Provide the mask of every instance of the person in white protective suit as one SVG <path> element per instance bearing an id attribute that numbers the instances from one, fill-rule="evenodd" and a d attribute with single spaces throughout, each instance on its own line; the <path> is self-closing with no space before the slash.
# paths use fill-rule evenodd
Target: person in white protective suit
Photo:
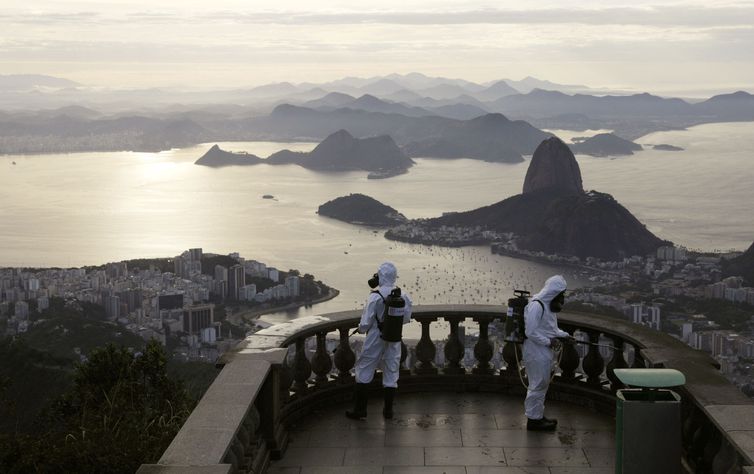
<path id="1" fill-rule="evenodd" d="M 383 416 L 387 419 L 393 418 L 393 402 L 399 376 L 401 349 L 401 341 L 389 342 L 382 339 L 380 326 L 382 326 L 386 300 L 395 286 L 397 271 L 395 265 L 389 262 L 381 264 L 377 273 L 370 282 L 370 286 L 378 288 L 371 292 L 367 299 L 357 331 L 366 335 L 363 349 L 355 365 L 356 386 L 353 411 L 347 411 L 345 416 L 355 419 L 365 418 L 368 394 L 368 386 L 373 379 L 376 368 L 381 365 L 384 397 Z M 404 293 L 401 295 L 406 303 L 403 309 L 403 324 L 410 322 L 412 301 L 409 296 Z"/>
<path id="2" fill-rule="evenodd" d="M 572 337 L 566 332 L 558 328 L 556 313 L 560 312 L 564 303 L 565 292 L 567 285 L 565 279 L 558 274 L 549 278 L 540 292 L 533 296 L 524 311 L 526 339 L 523 344 L 523 358 L 529 383 L 525 403 L 525 412 L 527 419 L 527 430 L 544 431 L 556 430 L 557 420 L 544 417 L 544 404 L 551 377 L 551 371 L 553 360 L 553 346 L 559 343 L 557 339 L 564 339 L 568 342 L 574 341 Z"/>

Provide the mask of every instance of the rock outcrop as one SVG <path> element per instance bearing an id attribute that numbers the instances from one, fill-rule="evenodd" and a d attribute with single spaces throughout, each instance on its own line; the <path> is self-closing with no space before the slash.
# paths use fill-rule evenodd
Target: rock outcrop
<path id="1" fill-rule="evenodd" d="M 551 189 L 568 193 L 583 193 L 582 179 L 579 166 L 573 154 L 566 144 L 556 137 L 552 137 L 541 142 L 535 151 L 525 177 L 523 189 L 524 194 L 538 191 Z"/>

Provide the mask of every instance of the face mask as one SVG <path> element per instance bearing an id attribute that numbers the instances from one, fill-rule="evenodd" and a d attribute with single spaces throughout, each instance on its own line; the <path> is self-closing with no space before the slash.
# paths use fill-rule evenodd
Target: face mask
<path id="1" fill-rule="evenodd" d="M 561 311 L 563 307 L 565 298 L 564 296 L 564 292 L 562 292 L 556 296 L 551 302 L 550 305 L 550 309 L 552 312 L 557 313 Z"/>
<path id="2" fill-rule="evenodd" d="M 378 285 L 379 287 L 379 278 L 377 273 L 376 273 L 368 280 L 368 284 L 370 288 L 376 288 Z"/>

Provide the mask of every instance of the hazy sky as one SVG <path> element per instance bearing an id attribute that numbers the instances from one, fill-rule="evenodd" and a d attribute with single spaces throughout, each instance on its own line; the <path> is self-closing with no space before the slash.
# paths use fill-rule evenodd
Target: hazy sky
<path id="1" fill-rule="evenodd" d="M 176 85 L 209 86 L 246 86 L 278 81 L 322 81 L 348 76 L 366 76 L 413 72 L 483 81 L 506 77 L 517 79 L 530 75 L 559 82 L 655 91 L 690 91 L 702 89 L 754 89 L 754 1 L 627 1 L 623 0 L 483 1 L 380 0 L 375 2 L 258 0 L 126 0 L 80 1 L 54 0 L 0 0 L 0 74 L 37 73 L 61 76 L 92 85 L 133 87 Z"/>

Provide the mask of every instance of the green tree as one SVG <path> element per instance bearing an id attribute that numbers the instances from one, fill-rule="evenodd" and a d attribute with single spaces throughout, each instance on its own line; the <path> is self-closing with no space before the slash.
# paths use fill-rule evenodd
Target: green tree
<path id="1" fill-rule="evenodd" d="M 43 418 L 41 434 L 35 439 L 27 438 L 22 454 L 14 453 L 13 466 L 5 457 L 3 466 L 10 472 L 40 471 L 45 472 L 97 472 L 134 473 L 140 464 L 156 462 L 178 431 L 193 408 L 194 403 L 181 383 L 168 378 L 166 354 L 158 342 L 150 341 L 142 353 L 133 354 L 124 348 L 110 344 L 91 353 L 88 361 L 77 365 L 73 385 L 62 397 L 55 401 Z"/>

